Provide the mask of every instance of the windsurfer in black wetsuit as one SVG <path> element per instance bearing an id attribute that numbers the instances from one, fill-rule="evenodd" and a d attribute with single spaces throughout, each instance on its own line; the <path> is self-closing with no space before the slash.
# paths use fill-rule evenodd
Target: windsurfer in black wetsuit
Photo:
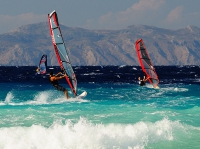
<path id="1" fill-rule="evenodd" d="M 59 86 L 58 80 L 62 80 L 61 79 L 66 77 L 68 75 L 64 74 L 64 76 L 61 72 L 57 73 L 59 74 L 53 75 L 53 72 L 50 72 L 50 81 L 55 88 L 60 91 L 63 91 L 67 99 L 70 98 L 68 94 L 68 93 L 67 89 L 60 85 Z"/>
<path id="2" fill-rule="evenodd" d="M 146 81 L 149 79 L 147 77 L 145 80 L 145 75 L 142 81 L 139 76 L 138 78 L 139 84 L 140 86 L 144 86 Z"/>

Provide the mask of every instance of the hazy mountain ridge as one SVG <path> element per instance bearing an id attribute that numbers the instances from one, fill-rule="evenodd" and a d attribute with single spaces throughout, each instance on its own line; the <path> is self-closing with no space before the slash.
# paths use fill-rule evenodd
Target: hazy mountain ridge
<path id="1" fill-rule="evenodd" d="M 151 26 L 141 25 L 134 25 L 121 30 L 90 30 L 79 28 L 68 27 L 61 25 L 61 28 L 64 40 L 69 53 L 72 65 L 138 65 L 138 61 L 135 50 L 135 42 L 138 38 L 142 38 L 148 50 L 154 64 L 155 65 L 200 65 L 200 28 L 193 26 L 189 26 L 185 28 L 177 30 L 171 30 L 159 28 Z M 15 29 L 8 33 L 0 35 L 0 65 L 15 65 L 19 66 L 34 65 L 38 65 L 40 59 L 43 53 L 48 55 L 48 65 L 58 65 L 52 44 L 50 34 L 49 27 L 47 22 L 42 22 L 42 23 L 26 25 L 19 28 Z"/>

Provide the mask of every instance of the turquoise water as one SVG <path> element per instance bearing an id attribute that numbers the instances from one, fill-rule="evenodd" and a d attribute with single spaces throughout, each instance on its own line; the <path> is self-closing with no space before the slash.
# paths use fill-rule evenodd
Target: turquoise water
<path id="1" fill-rule="evenodd" d="M 79 93 L 86 90 L 88 94 L 84 99 L 73 98 L 66 100 L 63 94 L 57 91 L 48 83 L 40 84 L 41 83 L 19 82 L 8 82 L 0 84 L 0 149 L 10 149 L 14 148 L 21 149 L 112 149 L 170 149 L 186 148 L 199 149 L 200 147 L 200 85 L 196 84 L 170 83 L 160 84 L 160 89 L 154 89 L 149 86 L 141 87 L 137 84 L 121 83 L 106 83 L 102 84 L 92 83 L 78 83 Z"/>

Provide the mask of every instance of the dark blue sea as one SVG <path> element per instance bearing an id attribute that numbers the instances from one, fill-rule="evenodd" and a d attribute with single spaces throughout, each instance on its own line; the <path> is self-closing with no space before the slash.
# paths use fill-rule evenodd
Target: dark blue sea
<path id="1" fill-rule="evenodd" d="M 47 75 L 36 75 L 36 66 L 16 67 L 0 66 L 0 149 L 200 149 L 200 66 L 155 66 L 155 68 L 160 80 L 159 89 L 152 88 L 150 84 L 140 87 L 136 78 L 144 76 L 139 66 L 74 66 L 73 68 L 76 74 L 78 85 L 78 94 L 87 91 L 87 96 L 82 99 L 75 98 L 70 90 L 69 94 L 72 98 L 67 100 L 62 92 L 57 91 L 50 83 L 48 74 L 52 69 L 48 69 Z M 59 83 L 69 89 L 64 79 Z M 53 72 L 56 73 L 60 71 L 60 67 L 54 67 Z"/>

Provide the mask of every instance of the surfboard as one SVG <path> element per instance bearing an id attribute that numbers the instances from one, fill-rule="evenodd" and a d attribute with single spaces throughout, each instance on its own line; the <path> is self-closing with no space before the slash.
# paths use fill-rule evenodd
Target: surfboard
<path id="1" fill-rule="evenodd" d="M 161 89 L 160 88 L 159 86 L 157 86 L 153 88 L 157 89 Z"/>
<path id="2" fill-rule="evenodd" d="M 87 93 L 85 90 L 84 92 L 77 96 L 77 98 L 81 99 L 80 98 L 82 99 L 82 98 L 86 97 Z"/>

